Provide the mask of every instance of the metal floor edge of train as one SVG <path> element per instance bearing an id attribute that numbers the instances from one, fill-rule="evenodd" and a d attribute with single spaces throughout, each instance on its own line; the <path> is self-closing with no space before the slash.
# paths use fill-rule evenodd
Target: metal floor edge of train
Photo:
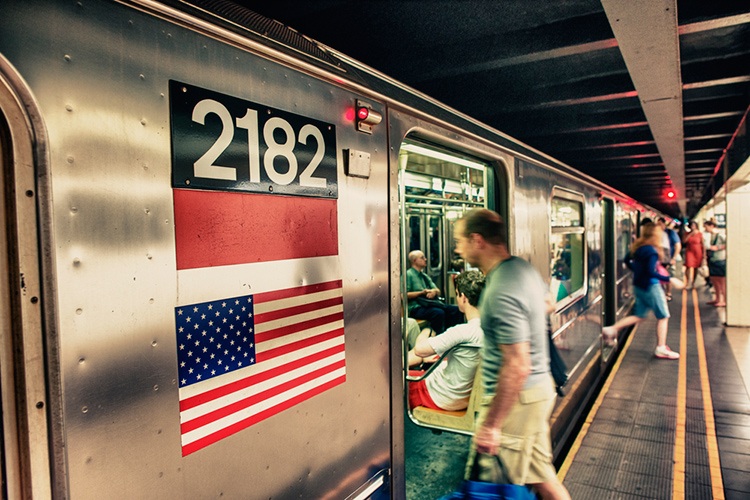
<path id="1" fill-rule="evenodd" d="M 701 278 L 694 290 L 673 291 L 667 344 L 682 355 L 677 361 L 657 359 L 653 356 L 655 320 L 652 316 L 628 333 L 616 362 L 576 434 L 571 437 L 569 450 L 557 473 L 574 499 L 719 499 L 741 499 L 750 496 L 750 345 L 748 328 L 724 326 L 725 310 L 708 304 L 712 292 Z M 430 430 L 410 424 L 406 429 L 407 498 L 414 500 L 436 500 L 459 486 L 471 438 L 448 433 L 435 436 Z"/>

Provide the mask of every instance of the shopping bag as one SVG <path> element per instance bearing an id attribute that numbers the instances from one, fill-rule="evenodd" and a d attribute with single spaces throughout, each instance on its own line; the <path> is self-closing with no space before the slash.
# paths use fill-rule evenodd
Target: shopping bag
<path id="1" fill-rule="evenodd" d="M 498 455 L 489 455 L 477 454 L 468 480 L 464 480 L 459 489 L 441 498 L 440 500 L 535 500 L 536 496 L 530 488 L 524 485 L 508 484 L 499 484 L 499 482 L 508 480 L 503 462 Z M 495 482 L 479 481 L 480 474 L 483 478 L 488 475 L 492 477 Z M 488 466 L 492 470 L 486 470 Z"/>

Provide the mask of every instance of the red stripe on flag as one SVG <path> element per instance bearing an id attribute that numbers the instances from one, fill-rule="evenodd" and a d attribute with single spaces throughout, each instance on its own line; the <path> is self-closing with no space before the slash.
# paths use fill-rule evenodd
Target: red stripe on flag
<path id="1" fill-rule="evenodd" d="M 180 412 L 196 407 L 200 405 L 224 396 L 270 379 L 282 374 L 323 359 L 345 350 L 345 346 L 342 344 L 327 349 L 273 368 L 247 377 L 199 394 L 184 399 L 180 401 L 179 406 Z"/>
<path id="2" fill-rule="evenodd" d="M 287 308 L 275 310 L 259 314 L 255 314 L 254 320 L 256 325 L 261 323 L 278 319 L 284 317 L 288 317 L 315 310 L 322 309 L 338 305 L 343 304 L 343 297 L 335 297 L 315 302 L 310 302 Z"/>
<path id="3" fill-rule="evenodd" d="M 257 332 L 255 335 L 256 344 L 278 338 L 307 329 L 322 325 L 343 319 L 343 312 L 340 312 L 329 315 L 275 329 L 262 332 Z"/>
<path id="4" fill-rule="evenodd" d="M 268 360 L 315 344 L 323 341 L 342 336 L 344 335 L 344 329 L 341 328 L 336 330 L 324 333 L 311 338 L 308 338 L 272 349 L 266 350 L 256 353 L 257 361 L 260 362 Z"/>
<path id="5" fill-rule="evenodd" d="M 343 374 L 342 376 L 312 389 L 293 398 L 225 428 L 205 437 L 195 441 L 182 447 L 182 456 L 186 456 L 205 447 L 229 436 L 265 419 L 277 414 L 302 402 L 345 382 L 347 378 Z"/>
<path id="6" fill-rule="evenodd" d="M 337 200 L 305 197 L 180 189 L 173 189 L 177 270 L 333 255 L 338 255 L 337 212 Z"/>
<path id="7" fill-rule="evenodd" d="M 255 294 L 253 297 L 255 303 L 263 303 L 286 298 L 319 292 L 338 288 L 342 288 L 342 280 L 335 280 L 316 284 L 266 292 Z"/>
<path id="8" fill-rule="evenodd" d="M 345 366 L 345 360 L 340 360 L 336 362 L 300 376 L 294 379 L 290 380 L 258 393 L 185 422 L 181 423 L 181 433 L 184 434 L 227 416 L 231 415 L 254 405 L 283 393 Z"/>

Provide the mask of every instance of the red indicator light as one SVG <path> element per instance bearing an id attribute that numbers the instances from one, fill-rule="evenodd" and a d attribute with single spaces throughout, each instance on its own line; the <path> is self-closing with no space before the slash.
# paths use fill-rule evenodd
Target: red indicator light
<path id="1" fill-rule="evenodd" d="M 674 198 L 675 198 L 676 194 L 674 190 L 670 189 L 668 191 L 667 189 L 666 196 L 671 199 Z"/>
<path id="2" fill-rule="evenodd" d="M 368 117 L 370 113 L 369 109 L 365 107 L 359 107 L 357 110 L 357 116 L 359 120 L 366 120 Z"/>

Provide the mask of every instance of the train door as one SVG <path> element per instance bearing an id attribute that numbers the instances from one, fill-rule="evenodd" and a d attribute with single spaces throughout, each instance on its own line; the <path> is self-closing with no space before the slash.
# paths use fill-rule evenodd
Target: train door
<path id="1" fill-rule="evenodd" d="M 37 206 L 38 194 L 35 166 L 38 161 L 44 161 L 42 137 L 33 138 L 29 123 L 34 123 L 21 103 L 32 101 L 18 96 L 12 83 L 13 73 L 0 56 L 0 184 L 0 277 L 0 408 L 2 415 L 0 422 L 0 468 L 3 498 L 50 498 L 52 493 L 48 431 L 49 400 L 46 383 L 44 343 L 52 340 L 42 338 L 42 297 Z"/>
<path id="2" fill-rule="evenodd" d="M 610 325 L 615 322 L 616 314 L 615 287 L 616 262 L 615 253 L 614 214 L 614 201 L 608 197 L 601 200 L 602 208 L 602 225 L 603 229 L 602 238 L 604 273 L 603 287 L 604 295 L 603 320 L 603 325 Z"/>
<path id="3" fill-rule="evenodd" d="M 616 316 L 617 304 L 615 292 L 616 290 L 616 258 L 615 235 L 614 200 L 605 197 L 601 201 L 602 227 L 602 239 L 603 271 L 602 289 L 603 293 L 602 325 L 613 325 L 616 321 Z M 603 360 L 606 362 L 615 349 L 603 342 L 602 347 Z"/>

